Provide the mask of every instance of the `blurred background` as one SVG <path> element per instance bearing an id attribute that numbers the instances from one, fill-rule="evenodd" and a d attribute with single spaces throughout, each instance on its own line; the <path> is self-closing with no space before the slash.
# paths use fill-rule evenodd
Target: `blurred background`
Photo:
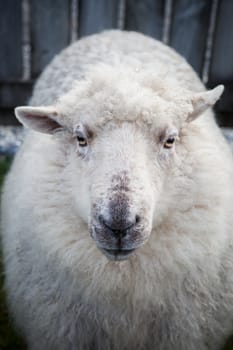
<path id="1" fill-rule="evenodd" d="M 11 125 L 17 123 L 12 111 L 14 106 L 26 104 L 32 90 L 33 83 L 43 69 L 59 51 L 78 38 L 110 28 L 139 31 L 160 40 L 174 48 L 185 57 L 199 75 L 208 88 L 223 82 L 226 88 L 222 98 L 216 107 L 219 124 L 223 126 L 233 126 L 233 0 L 227 0 L 6 0 L 0 0 L 0 125 Z"/>
<path id="2" fill-rule="evenodd" d="M 17 121 L 14 116 L 13 110 L 15 106 L 27 104 L 35 81 L 45 66 L 51 61 L 53 57 L 69 44 L 84 36 L 99 32 L 106 29 L 113 28 L 138 31 L 160 40 L 174 48 L 189 61 L 206 86 L 210 88 L 220 83 L 225 85 L 225 90 L 223 96 L 216 106 L 216 114 L 219 125 L 226 127 L 233 127 L 233 0 L 0 0 L 0 188 L 3 177 L 10 165 L 12 157 L 21 141 L 22 137 L 21 128 L 17 128 Z M 15 334 L 6 306 L 6 297 L 4 292 L 2 267 L 0 253 L 0 350 L 15 350 L 26 349 L 21 339 Z M 233 142 L 233 132 L 225 129 L 225 136 Z M 225 348 L 233 350 L 233 338 Z"/>

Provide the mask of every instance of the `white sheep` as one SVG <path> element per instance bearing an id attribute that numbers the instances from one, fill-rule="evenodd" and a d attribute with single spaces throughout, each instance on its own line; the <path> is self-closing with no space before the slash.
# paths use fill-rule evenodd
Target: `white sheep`
<path id="1" fill-rule="evenodd" d="M 30 349 L 37 350 L 175 350 L 194 350 L 219 349 L 233 329 L 233 250 L 232 246 L 233 226 L 233 160 L 231 151 L 215 122 L 211 108 L 223 92 L 223 86 L 207 91 L 193 70 L 183 58 L 162 43 L 134 32 L 109 31 L 79 40 L 58 55 L 46 69 L 38 81 L 30 102 L 34 107 L 16 107 L 16 116 L 25 126 L 35 130 L 29 132 L 15 160 L 5 183 L 2 200 L 2 228 L 6 282 L 9 304 L 17 326 L 25 336 Z"/>

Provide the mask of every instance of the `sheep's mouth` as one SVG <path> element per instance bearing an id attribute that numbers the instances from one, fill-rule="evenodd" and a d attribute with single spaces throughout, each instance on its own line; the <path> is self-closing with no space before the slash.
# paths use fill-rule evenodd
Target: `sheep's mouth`
<path id="1" fill-rule="evenodd" d="M 111 249 L 101 248 L 102 252 L 111 260 L 118 261 L 125 260 L 137 249 Z"/>

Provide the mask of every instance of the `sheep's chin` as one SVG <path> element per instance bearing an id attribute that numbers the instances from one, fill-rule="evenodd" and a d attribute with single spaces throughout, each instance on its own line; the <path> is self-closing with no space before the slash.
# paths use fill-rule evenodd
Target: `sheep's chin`
<path id="1" fill-rule="evenodd" d="M 107 249 L 99 248 L 101 251 L 109 260 L 114 261 L 122 261 L 126 260 L 134 253 L 136 249 L 124 250 L 117 250 Z"/>

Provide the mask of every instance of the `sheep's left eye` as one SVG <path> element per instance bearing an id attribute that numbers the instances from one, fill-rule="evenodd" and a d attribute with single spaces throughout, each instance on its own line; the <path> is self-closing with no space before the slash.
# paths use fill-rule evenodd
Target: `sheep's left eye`
<path id="1" fill-rule="evenodd" d="M 164 148 L 168 149 L 172 148 L 173 145 L 175 141 L 175 137 L 170 137 L 165 141 L 164 146 Z"/>
<path id="2" fill-rule="evenodd" d="M 79 146 L 83 147 L 87 146 L 87 141 L 84 137 L 80 136 L 77 136 L 77 141 L 78 139 Z"/>

